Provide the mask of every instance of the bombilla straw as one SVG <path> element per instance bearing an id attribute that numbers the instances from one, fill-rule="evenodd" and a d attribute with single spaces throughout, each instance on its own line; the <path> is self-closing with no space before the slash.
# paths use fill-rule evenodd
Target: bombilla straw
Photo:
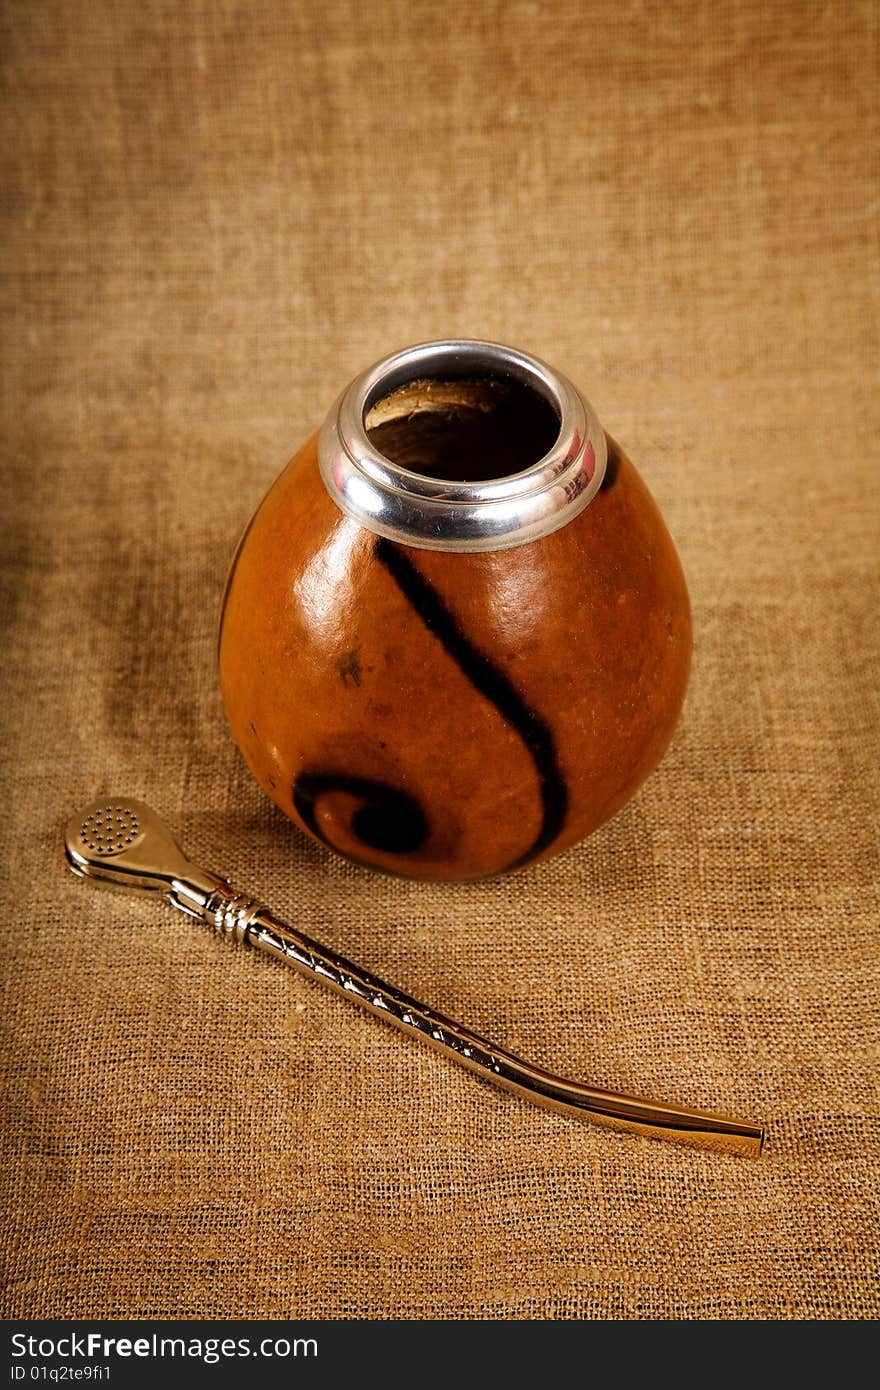
<path id="1" fill-rule="evenodd" d="M 145 802 L 109 797 L 91 803 L 68 823 L 64 840 L 67 864 L 74 873 L 104 885 L 159 895 L 184 914 L 209 924 L 218 935 L 260 949 L 287 962 L 305 976 L 316 979 L 410 1035 L 421 1038 L 481 1077 L 546 1108 L 648 1136 L 688 1142 L 757 1157 L 763 1148 L 764 1132 L 760 1124 L 612 1092 L 557 1076 L 519 1058 L 391 986 L 275 917 L 266 906 L 233 890 L 226 880 L 189 862 L 158 815 Z"/>

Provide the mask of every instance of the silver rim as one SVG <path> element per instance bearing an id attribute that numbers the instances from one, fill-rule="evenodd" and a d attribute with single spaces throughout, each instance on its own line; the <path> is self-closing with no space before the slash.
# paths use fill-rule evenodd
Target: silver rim
<path id="1" fill-rule="evenodd" d="M 445 340 L 412 346 L 383 359 L 354 380 L 335 402 L 320 430 L 319 465 L 327 490 L 342 511 L 375 534 L 419 548 L 465 552 L 496 550 L 527 543 L 562 527 L 587 506 L 602 484 L 607 460 L 606 439 L 594 411 L 568 379 L 537 358 L 499 344 L 477 340 Z M 366 432 L 365 416 L 374 403 L 406 383 L 421 377 L 481 375 L 507 376 L 528 385 L 550 402 L 559 418 L 559 432 L 551 450 L 526 469 L 507 476 L 480 482 L 455 482 L 408 471 L 379 453 Z"/>

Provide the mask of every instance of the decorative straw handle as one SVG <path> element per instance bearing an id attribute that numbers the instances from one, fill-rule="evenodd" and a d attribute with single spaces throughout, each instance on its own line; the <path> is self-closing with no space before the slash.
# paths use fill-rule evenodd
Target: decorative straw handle
<path id="1" fill-rule="evenodd" d="M 224 879 L 189 862 L 156 812 L 140 801 L 109 798 L 92 804 L 69 822 L 64 838 L 68 865 L 76 874 L 111 886 L 160 895 L 185 914 L 209 924 L 220 936 L 254 946 L 285 961 L 307 977 L 318 980 L 404 1032 L 428 1042 L 481 1077 L 544 1107 L 646 1135 L 718 1147 L 755 1156 L 761 1152 L 765 1132 L 759 1124 L 603 1090 L 555 1075 L 526 1062 L 393 987 L 286 924 L 253 898 L 236 893 Z"/>
<path id="2" fill-rule="evenodd" d="M 407 1033 L 421 1038 L 483 1078 L 544 1107 L 650 1136 L 697 1143 L 757 1156 L 763 1145 L 763 1130 L 760 1125 L 691 1109 L 606 1091 L 554 1075 L 525 1061 L 388 984 L 283 923 L 265 908 L 253 914 L 240 939 L 286 961 L 301 973 L 321 982 Z"/>

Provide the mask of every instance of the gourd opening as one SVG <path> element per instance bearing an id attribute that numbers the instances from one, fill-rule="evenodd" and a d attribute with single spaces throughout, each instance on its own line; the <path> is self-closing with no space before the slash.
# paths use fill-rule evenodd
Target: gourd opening
<path id="1" fill-rule="evenodd" d="M 384 458 L 413 474 L 458 483 L 477 483 L 508 477 L 531 468 L 552 449 L 560 434 L 560 416 L 551 401 L 528 383 L 508 375 L 484 373 L 462 376 L 420 376 L 402 383 L 367 406 L 363 426 L 372 445 Z"/>
<path id="2" fill-rule="evenodd" d="M 319 438 L 318 463 L 325 486 L 340 509 L 366 529 L 385 538 L 424 549 L 469 552 L 501 549 L 535 540 L 567 523 L 590 503 L 602 482 L 606 461 L 606 439 L 592 409 L 569 380 L 542 361 L 503 345 L 481 340 L 453 339 L 415 345 L 386 357 L 351 382 L 324 421 Z"/>

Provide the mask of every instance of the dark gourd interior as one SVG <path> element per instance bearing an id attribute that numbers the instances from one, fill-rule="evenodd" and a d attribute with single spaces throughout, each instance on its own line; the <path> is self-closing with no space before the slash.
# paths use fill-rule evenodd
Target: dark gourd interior
<path id="1" fill-rule="evenodd" d="M 367 411 L 364 424 L 371 442 L 384 457 L 415 474 L 457 482 L 482 482 L 518 473 L 532 466 L 551 449 L 559 434 L 559 419 L 551 403 L 529 386 L 510 377 L 482 376 L 456 379 L 422 378 L 408 382 L 374 403 Z"/>

